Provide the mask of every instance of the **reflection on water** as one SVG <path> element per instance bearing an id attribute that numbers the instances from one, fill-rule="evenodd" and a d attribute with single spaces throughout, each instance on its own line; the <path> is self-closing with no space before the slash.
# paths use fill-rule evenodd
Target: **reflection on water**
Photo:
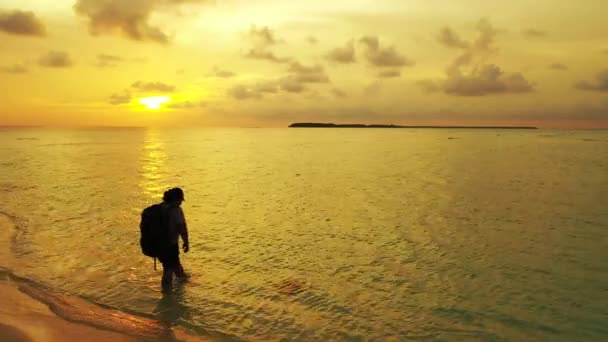
<path id="1" fill-rule="evenodd" d="M 183 282 L 177 281 L 173 293 L 166 293 L 162 295 L 153 311 L 154 316 L 158 319 L 163 322 L 169 327 L 171 327 L 183 320 L 189 321 L 191 319 L 188 306 L 185 303 L 185 298 L 186 290 Z"/>
<path id="2" fill-rule="evenodd" d="M 6 158 L 0 162 L 0 195 L 10 200 L 0 202 L 0 210 L 15 218 L 19 228 L 12 248 L 19 265 L 18 272 L 50 286 L 120 308 L 154 314 L 168 325 L 181 325 L 198 332 L 213 331 L 246 339 L 353 340 L 425 339 L 430 340 L 606 340 L 608 269 L 605 263 L 608 237 L 608 138 L 606 132 L 548 132 L 445 130 L 382 130 L 198 129 L 194 130 L 32 130 L 27 133 L 39 140 L 18 140 L 24 133 L 7 131 L 0 134 L 0 151 Z M 191 251 L 181 259 L 194 278 L 172 297 L 160 296 L 160 274 L 138 248 L 140 210 L 161 198 L 163 189 L 183 186 L 187 199 L 183 206 L 190 226 Z"/>
<path id="3" fill-rule="evenodd" d="M 167 158 L 163 141 L 159 137 L 160 133 L 158 130 L 151 129 L 146 130 L 141 158 L 142 168 L 141 175 L 142 175 L 140 185 L 145 195 L 149 198 L 156 198 L 166 190 L 168 184 L 165 184 L 163 176 L 167 174 Z"/>

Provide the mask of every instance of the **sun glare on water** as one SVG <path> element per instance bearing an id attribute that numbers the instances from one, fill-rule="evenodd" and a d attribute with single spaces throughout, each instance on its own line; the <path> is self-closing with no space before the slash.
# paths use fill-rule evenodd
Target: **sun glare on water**
<path id="1" fill-rule="evenodd" d="M 150 97 L 139 99 L 139 103 L 143 104 L 148 109 L 160 109 L 164 103 L 171 101 L 168 97 L 164 96 L 153 96 L 155 97 Z"/>

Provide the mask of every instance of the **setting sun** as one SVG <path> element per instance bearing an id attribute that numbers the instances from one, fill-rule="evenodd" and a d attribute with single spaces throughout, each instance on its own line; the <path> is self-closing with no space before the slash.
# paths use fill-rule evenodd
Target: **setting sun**
<path id="1" fill-rule="evenodd" d="M 149 97 L 140 99 L 139 102 L 140 103 L 146 106 L 147 109 L 160 109 L 163 103 L 169 102 L 170 100 L 168 97 L 164 96 L 155 96 L 153 97 Z"/>

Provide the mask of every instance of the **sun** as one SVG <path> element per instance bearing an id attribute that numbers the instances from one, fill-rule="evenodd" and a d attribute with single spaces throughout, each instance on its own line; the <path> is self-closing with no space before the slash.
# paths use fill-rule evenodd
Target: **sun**
<path id="1" fill-rule="evenodd" d="M 170 101 L 170 98 L 166 96 L 154 96 L 152 97 L 148 97 L 140 99 L 139 102 L 140 103 L 146 106 L 147 109 L 160 109 L 162 105 L 163 104 Z"/>

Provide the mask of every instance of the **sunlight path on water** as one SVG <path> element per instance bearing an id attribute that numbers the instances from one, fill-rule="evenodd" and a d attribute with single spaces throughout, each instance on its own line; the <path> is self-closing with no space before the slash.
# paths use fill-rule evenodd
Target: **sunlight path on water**
<path id="1" fill-rule="evenodd" d="M 160 132 L 151 129 L 146 131 L 141 159 L 142 167 L 141 173 L 142 177 L 140 185 L 148 198 L 152 200 L 157 199 L 159 195 L 166 189 L 167 157 L 164 144 L 160 137 Z"/>

